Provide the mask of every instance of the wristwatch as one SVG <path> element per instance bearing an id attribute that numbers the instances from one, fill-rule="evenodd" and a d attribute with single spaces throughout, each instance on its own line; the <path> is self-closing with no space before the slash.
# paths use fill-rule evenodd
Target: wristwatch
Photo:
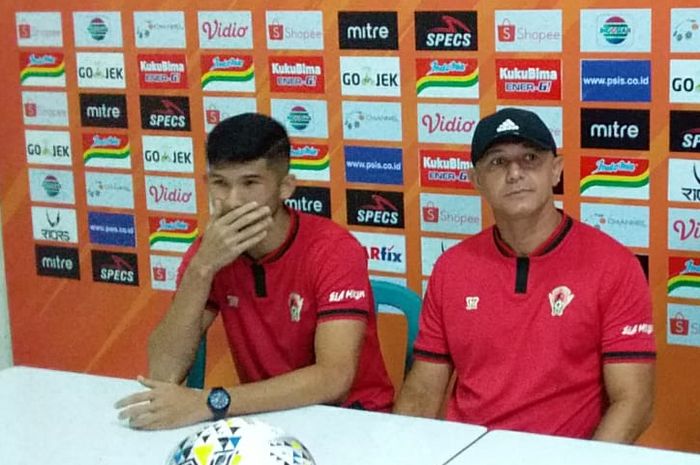
<path id="1" fill-rule="evenodd" d="M 207 404 L 213 415 L 213 420 L 219 420 L 226 417 L 231 401 L 231 395 L 222 387 L 214 387 L 210 392 L 207 399 Z"/>

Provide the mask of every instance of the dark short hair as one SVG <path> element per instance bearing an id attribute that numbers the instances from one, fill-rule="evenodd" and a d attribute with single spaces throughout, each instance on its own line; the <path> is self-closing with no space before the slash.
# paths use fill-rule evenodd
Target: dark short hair
<path id="1" fill-rule="evenodd" d="M 244 113 L 224 119 L 214 127 L 207 138 L 206 149 L 207 161 L 210 166 L 243 163 L 263 159 L 287 172 L 289 168 L 290 150 L 290 143 L 287 132 L 283 125 L 271 117 L 258 113 Z"/>

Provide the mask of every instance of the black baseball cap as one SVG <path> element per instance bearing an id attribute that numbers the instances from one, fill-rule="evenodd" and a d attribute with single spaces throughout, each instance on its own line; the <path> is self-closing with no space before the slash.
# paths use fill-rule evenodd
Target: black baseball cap
<path id="1" fill-rule="evenodd" d="M 480 120 L 475 129 L 472 141 L 472 150 L 471 155 L 472 163 L 476 164 L 483 156 L 487 149 L 496 142 L 502 139 L 521 139 L 531 142 L 545 150 L 549 150 L 556 156 L 556 143 L 550 131 L 538 115 L 532 111 L 509 107 L 500 110 Z"/>

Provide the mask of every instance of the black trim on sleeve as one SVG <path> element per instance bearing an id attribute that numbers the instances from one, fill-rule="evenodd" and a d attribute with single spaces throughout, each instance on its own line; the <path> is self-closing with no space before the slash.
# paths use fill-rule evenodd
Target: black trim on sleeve
<path id="1" fill-rule="evenodd" d="M 515 293 L 521 294 L 525 294 L 527 292 L 527 288 L 529 269 L 529 257 L 516 257 L 516 270 L 515 289 Z"/>
<path id="2" fill-rule="evenodd" d="M 429 351 L 414 348 L 413 352 L 414 356 L 419 356 L 432 359 L 439 361 L 451 362 L 451 358 L 449 354 L 441 354 Z"/>
<path id="3" fill-rule="evenodd" d="M 252 263 L 251 268 L 255 285 L 255 291 L 257 297 L 267 297 L 265 271 L 264 266 L 258 263 Z"/>
<path id="4" fill-rule="evenodd" d="M 608 352 L 602 354 L 603 358 L 620 358 L 643 359 L 656 359 L 656 352 Z"/>
<path id="5" fill-rule="evenodd" d="M 318 318 L 322 318 L 330 316 L 345 315 L 359 315 L 364 317 L 368 317 L 368 311 L 364 310 L 356 309 L 334 309 L 332 310 L 318 311 Z"/>

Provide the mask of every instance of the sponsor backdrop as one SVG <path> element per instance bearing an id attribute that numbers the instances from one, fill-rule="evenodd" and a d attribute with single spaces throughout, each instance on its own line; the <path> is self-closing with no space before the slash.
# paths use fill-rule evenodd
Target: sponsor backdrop
<path id="1" fill-rule="evenodd" d="M 222 118 L 255 109 L 275 116 L 286 126 L 293 140 L 292 167 L 302 184 L 288 204 L 348 226 L 367 250 L 371 274 L 422 290 L 439 254 L 462 239 L 487 227 L 493 219 L 468 180 L 470 144 L 477 119 L 502 106 L 519 106 L 536 110 L 553 132 L 565 163 L 564 183 L 557 187 L 557 203 L 572 215 L 610 234 L 634 251 L 646 268 L 653 294 L 659 358 L 655 423 L 641 440 L 646 444 L 700 451 L 697 423 L 700 413 L 700 208 L 700 10 L 688 1 L 533 1 L 467 2 L 454 0 L 385 2 L 203 1 L 104 0 L 88 8 L 80 1 L 12 0 L 2 2 L 0 93 L 5 107 L 0 191 L 14 359 L 16 363 L 131 377 L 146 370 L 145 339 L 172 299 L 175 273 L 183 252 L 203 228 L 208 216 L 203 147 L 207 132 Z M 211 343 L 209 372 L 227 371 L 227 354 L 220 342 Z M 212 340 L 221 341 L 218 326 Z"/>

